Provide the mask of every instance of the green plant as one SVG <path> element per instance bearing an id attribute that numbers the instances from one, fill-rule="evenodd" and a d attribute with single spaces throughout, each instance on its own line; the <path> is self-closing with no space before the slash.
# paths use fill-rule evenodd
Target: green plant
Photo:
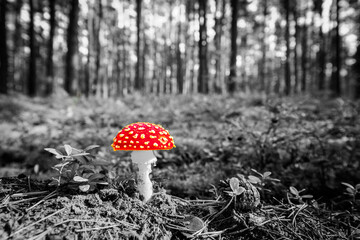
<path id="1" fill-rule="evenodd" d="M 259 176 L 249 175 L 248 177 L 249 181 L 260 188 L 260 190 L 268 190 L 263 188 L 267 185 L 273 183 L 280 182 L 280 180 L 275 178 L 270 177 L 271 174 L 273 174 L 269 171 L 262 173 L 259 172 L 254 169 L 251 169 L 254 173 L 258 175 Z"/>
<path id="2" fill-rule="evenodd" d="M 255 170 L 256 169 L 250 169 L 258 176 L 253 175 L 249 175 L 248 178 L 249 182 L 253 184 L 260 192 L 262 197 L 265 198 L 266 191 L 268 193 L 272 192 L 271 191 L 271 190 L 267 188 L 269 186 L 280 182 L 280 180 L 275 178 L 270 177 L 271 173 L 272 174 L 270 171 L 266 171 L 263 173 L 261 173 Z"/>
<path id="3" fill-rule="evenodd" d="M 345 194 L 351 197 L 351 199 L 355 204 L 357 196 L 358 195 L 360 195 L 360 183 L 355 185 L 355 186 L 352 185 L 348 183 L 344 182 L 342 182 L 343 185 L 347 187 L 346 190 Z"/>
<path id="4" fill-rule="evenodd" d="M 313 195 L 307 194 L 302 194 L 305 190 L 306 189 L 299 190 L 292 186 L 290 186 L 289 189 L 290 196 L 289 193 L 287 196 L 289 203 L 294 203 L 295 200 L 298 203 L 303 203 L 307 200 L 309 200 L 313 198 Z"/>
<path id="5" fill-rule="evenodd" d="M 233 198 L 242 194 L 246 189 L 238 184 L 240 184 L 240 183 L 239 179 L 234 177 L 229 180 L 229 184 L 232 191 L 224 191 L 228 194 Z"/>
<path id="6" fill-rule="evenodd" d="M 87 152 L 92 149 L 99 147 L 98 145 L 93 145 L 89 146 L 83 150 L 81 150 L 74 148 L 69 145 L 65 144 L 62 149 L 58 150 L 53 148 L 45 148 L 45 150 L 55 155 L 55 159 L 56 157 L 61 162 L 52 167 L 56 171 L 58 172 L 58 176 L 53 178 L 49 185 L 54 185 L 58 187 L 65 184 L 73 189 L 78 189 L 83 192 L 88 192 L 96 189 L 97 185 L 109 185 L 105 180 L 106 176 L 103 174 L 97 172 L 94 165 L 94 156 Z"/>

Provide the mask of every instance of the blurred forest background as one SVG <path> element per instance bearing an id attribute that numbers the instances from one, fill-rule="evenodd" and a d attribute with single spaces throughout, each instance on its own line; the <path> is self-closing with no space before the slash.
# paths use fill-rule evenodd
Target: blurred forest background
<path id="1" fill-rule="evenodd" d="M 225 234 L 223 239 L 360 239 L 360 0 L 60 0 L 0 0 L 0 235 L 15 238 L 20 231 L 24 235 L 17 239 L 32 239 L 59 233 L 60 229 L 66 237 L 87 239 L 91 230 L 104 237 L 106 232 L 115 231 L 109 238 L 118 239 L 126 232 L 136 232 L 137 236 L 158 240 L 158 229 L 166 229 L 162 224 L 173 216 L 182 216 L 186 207 L 190 213 L 203 218 L 208 226 L 200 228 L 210 234 Z M 157 196 L 162 196 L 163 189 L 177 201 L 153 201 L 148 209 L 134 207 L 132 199 L 123 197 L 128 185 L 136 181 L 129 153 L 125 151 L 114 152 L 111 145 L 117 132 L 128 124 L 139 121 L 160 124 L 171 133 L 177 147 L 169 151 L 156 151 L 158 162 L 151 174 Z M 57 220 L 48 219 L 65 199 L 60 195 L 36 196 L 30 180 L 43 181 L 44 190 L 49 191 L 48 182 L 55 178 L 62 189 L 74 192 L 71 186 L 80 187 L 81 192 L 100 190 L 106 185 L 120 195 L 110 210 L 103 208 L 103 204 L 92 205 L 94 195 L 72 195 L 68 207 Z M 248 200 L 239 187 L 224 179 L 243 176 L 260 191 L 262 215 L 244 215 L 231 207 Z M 64 227 L 68 219 L 88 219 L 101 225 L 77 225 L 71 222 Z M 118 216 L 129 216 L 129 231 L 119 227 Z M 195 206 L 179 204 L 178 198 L 194 200 Z M 113 223 L 104 227 L 103 223 L 111 218 Z M 30 207 L 30 201 L 44 199 Z M 214 209 L 207 201 L 215 199 Z M 147 216 L 157 220 L 151 225 Z M 173 211 L 174 203 L 178 204 L 178 212 Z M 53 155 L 56 151 L 62 152 L 63 156 Z M 95 208 L 99 215 L 90 215 Z M 77 199 L 85 199 L 82 206 Z M 84 215 L 78 215 L 80 208 Z"/>
<path id="2" fill-rule="evenodd" d="M 178 0 L 171 1 L 157 0 L 140 0 L 134 1 L 116 0 L 1 0 L 0 25 L 0 93 L 18 92 L 33 96 L 46 96 L 62 88 L 70 95 L 80 96 L 117 97 L 137 91 L 160 94 L 167 93 L 211 93 L 260 92 L 270 94 L 289 95 L 301 93 L 317 94 L 321 91 L 334 96 L 360 97 L 360 53 L 359 34 L 360 2 L 356 0 L 304 0 L 300 1 L 280 0 Z"/>

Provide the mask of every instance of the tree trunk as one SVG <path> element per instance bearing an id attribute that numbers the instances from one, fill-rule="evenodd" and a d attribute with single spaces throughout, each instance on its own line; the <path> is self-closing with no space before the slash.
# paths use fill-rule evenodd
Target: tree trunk
<path id="1" fill-rule="evenodd" d="M 207 57 L 208 53 L 207 44 L 208 46 L 207 37 L 207 22 L 206 18 L 207 6 L 207 1 L 205 0 L 199 0 L 199 40 L 198 44 L 199 48 L 199 62 L 198 83 L 198 92 L 201 93 L 208 93 L 208 61 Z"/>
<path id="2" fill-rule="evenodd" d="M 141 90 L 142 88 L 142 81 L 141 76 L 143 75 L 141 71 L 142 64 L 141 61 L 142 57 L 141 56 L 141 31 L 142 26 L 141 22 L 142 6 L 142 0 L 136 0 L 136 14 L 137 12 L 136 19 L 137 33 L 136 50 L 136 54 L 137 58 L 135 74 L 135 84 L 134 86 L 135 90 Z"/>
<path id="3" fill-rule="evenodd" d="M 226 1 L 224 0 L 216 0 L 216 4 L 215 23 L 215 37 L 214 42 L 215 40 L 215 77 L 213 87 L 215 93 L 221 93 L 222 91 L 222 80 L 223 82 L 222 76 L 223 78 L 222 69 L 222 58 L 223 54 L 221 50 L 221 42 L 223 33 L 223 29 L 225 13 Z"/>
<path id="4" fill-rule="evenodd" d="M 93 77 L 94 71 L 93 73 L 94 68 L 93 59 L 93 49 L 95 41 L 94 40 L 94 25 L 93 27 L 94 21 L 94 10 L 93 1 L 89 1 L 88 4 L 87 28 L 88 32 L 88 45 L 87 66 L 87 70 L 85 74 L 85 78 L 84 87 L 85 96 L 88 97 L 91 91 L 91 87 L 90 87 L 93 82 Z"/>
<path id="5" fill-rule="evenodd" d="M 0 48 L 1 52 L 0 57 L 0 93 L 5 94 L 7 94 L 8 90 L 7 86 L 8 78 L 8 52 L 6 40 L 7 39 L 6 20 L 7 4 L 7 0 L 1 0 L 0 9 Z"/>
<path id="6" fill-rule="evenodd" d="M 77 67 L 78 63 L 77 58 L 77 51 L 78 39 L 77 41 L 78 33 L 78 24 L 79 4 L 79 0 L 71 0 L 71 7 L 69 17 L 69 23 L 67 33 L 67 44 L 68 50 L 66 56 L 66 62 L 65 83 L 64 88 L 70 95 L 74 94 L 73 84 L 76 76 Z"/>
<path id="7" fill-rule="evenodd" d="M 183 92 L 184 73 L 183 62 L 183 55 L 181 47 L 182 41 L 183 32 L 182 29 L 182 22 L 180 21 L 176 24 L 178 24 L 177 29 L 177 35 L 176 54 L 177 70 L 176 74 L 177 86 L 177 93 L 182 94 Z"/>
<path id="8" fill-rule="evenodd" d="M 267 17 L 267 0 L 264 0 L 263 3 L 263 24 L 261 44 L 262 44 L 262 57 L 259 65 L 260 69 L 259 68 L 260 91 L 264 91 L 266 89 L 265 84 L 265 77 L 267 73 L 266 68 L 266 62 L 267 54 L 266 56 L 267 51 L 266 42 L 267 37 L 266 35 L 266 31 L 267 21 L 266 23 Z"/>
<path id="9" fill-rule="evenodd" d="M 152 42 L 153 44 L 152 50 L 153 48 L 152 56 L 154 60 L 154 65 L 152 73 L 151 85 L 150 90 L 151 93 L 158 93 L 157 91 L 158 89 L 156 88 L 158 80 L 159 70 L 158 71 L 159 67 L 158 54 L 157 32 L 155 30 L 154 34 L 154 38 Z"/>
<path id="10" fill-rule="evenodd" d="M 30 50 L 29 69 L 27 87 L 28 95 L 32 97 L 36 95 L 36 60 L 37 62 L 36 55 L 36 49 L 35 45 L 36 38 L 35 40 L 34 20 L 34 11 L 33 0 L 29 0 L 29 4 L 30 10 L 29 15 L 30 19 L 29 26 L 29 46 Z"/>
<path id="11" fill-rule="evenodd" d="M 341 58 L 340 54 L 341 48 L 341 42 L 339 30 L 340 21 L 339 18 L 339 10 L 340 12 L 339 0 L 336 0 L 336 17 L 335 38 L 335 55 L 330 84 L 330 89 L 335 96 L 340 96 L 341 92 L 340 78 L 341 62 Z"/>
<path id="12" fill-rule="evenodd" d="M 319 43 L 319 50 L 317 53 L 317 64 L 318 62 L 317 71 L 317 75 L 318 79 L 317 84 L 317 89 L 321 91 L 325 89 L 325 45 L 324 34 L 322 29 L 323 25 L 323 18 L 322 14 L 323 8 L 322 9 L 323 0 L 314 0 L 314 6 L 320 17 L 321 21 L 321 23 L 318 30 Z"/>
<path id="13" fill-rule="evenodd" d="M 298 58 L 298 51 L 299 29 L 297 4 L 299 3 L 295 2 L 294 3 L 293 13 L 295 24 L 295 34 L 294 38 L 295 38 L 294 57 L 294 81 L 295 79 L 294 86 L 294 93 L 298 93 L 299 81 Z"/>
<path id="14" fill-rule="evenodd" d="M 103 13 L 102 12 L 102 2 L 103 1 L 99 0 L 94 2 L 96 3 L 97 2 L 98 4 L 98 8 L 96 12 L 96 17 L 93 22 L 95 47 L 96 56 L 95 63 L 95 69 L 94 90 L 94 94 L 98 97 L 102 96 L 101 89 L 102 85 L 101 84 L 101 74 L 100 76 L 101 64 L 100 60 L 102 53 L 102 51 L 100 39 L 100 31 Z"/>
<path id="15" fill-rule="evenodd" d="M 291 0 L 285 0 L 285 4 L 286 24 L 285 35 L 286 47 L 286 51 L 285 70 L 285 87 L 284 91 L 285 95 L 289 95 L 291 90 L 291 81 L 290 62 L 290 10 L 289 1 Z"/>
<path id="16" fill-rule="evenodd" d="M 355 64 L 353 66 L 353 70 L 355 74 L 355 82 L 354 95 L 355 99 L 360 99 L 360 42 L 358 38 L 358 40 L 357 50 L 355 55 L 356 56 L 354 56 L 356 60 Z M 360 33 L 360 30 L 359 31 Z"/>
<path id="17" fill-rule="evenodd" d="M 232 94 L 235 92 L 236 82 L 236 75 L 237 75 L 236 71 L 237 67 L 236 65 L 237 51 L 237 39 L 238 31 L 237 27 L 238 15 L 238 8 L 239 8 L 238 4 L 238 0 L 231 0 L 232 15 L 231 24 L 231 41 L 230 62 L 230 73 L 227 86 L 228 88 L 229 93 Z"/>
<path id="18" fill-rule="evenodd" d="M 357 32 L 358 36 L 357 41 L 357 50 L 354 57 L 356 61 L 354 65 L 353 66 L 353 70 L 355 74 L 354 91 L 354 98 L 356 99 L 360 99 L 360 26 L 358 23 L 357 28 Z M 360 22 L 360 14 L 358 14 L 357 21 Z"/>
<path id="19" fill-rule="evenodd" d="M 193 42 L 194 44 L 193 35 L 194 34 L 189 34 L 190 22 L 194 20 L 194 1 L 186 1 L 185 6 L 186 4 L 185 13 L 186 17 L 184 34 L 185 32 L 185 37 L 184 41 L 185 45 L 184 67 L 185 71 L 184 86 L 184 91 L 187 92 L 192 92 L 193 88 L 193 82 L 194 76 L 193 78 L 194 54 Z"/>
<path id="20" fill-rule="evenodd" d="M 302 44 L 301 58 L 301 69 L 302 73 L 301 84 L 301 92 L 305 92 L 307 87 L 307 75 L 308 77 L 307 68 L 307 58 L 308 50 L 307 52 L 308 46 L 308 28 L 306 18 L 307 13 L 308 9 L 308 5 L 306 2 L 306 8 L 305 8 L 303 16 L 305 17 L 305 22 L 302 29 L 302 39 L 301 46 Z"/>
<path id="21" fill-rule="evenodd" d="M 52 93 L 53 89 L 54 76 L 53 63 L 53 43 L 56 23 L 55 18 L 55 8 L 56 0 L 49 0 L 49 4 L 50 18 L 49 22 L 50 28 L 48 44 L 47 51 L 46 73 L 47 78 L 46 85 L 46 95 L 50 95 Z"/>
<path id="22" fill-rule="evenodd" d="M 172 93 L 172 82 L 174 74 L 174 70 L 173 63 L 174 59 L 173 44 L 174 39 L 173 38 L 173 29 L 172 31 L 173 25 L 173 13 L 172 15 L 173 9 L 173 5 L 171 0 L 169 3 L 169 19 L 167 23 L 167 32 L 165 40 L 166 50 L 166 70 L 165 72 L 166 76 L 166 80 L 165 89 L 164 93 L 169 92 L 167 93 Z M 169 40 L 169 44 L 168 45 L 167 40 Z"/>
<path id="23" fill-rule="evenodd" d="M 159 92 L 166 93 L 167 93 L 167 88 L 169 79 L 167 74 L 169 57 L 169 48 L 167 44 L 167 38 L 166 34 L 163 34 L 162 39 L 163 37 L 163 44 L 164 42 L 162 53 L 162 58 L 164 59 L 162 62 L 162 80 L 163 80 L 161 85 L 162 89 L 163 90 Z"/>
<path id="24" fill-rule="evenodd" d="M 24 73 L 24 66 L 23 62 L 25 58 L 24 55 L 23 51 L 20 51 L 22 46 L 23 46 L 23 41 L 21 36 L 22 30 L 22 22 L 20 12 L 23 4 L 22 0 L 17 0 L 15 4 L 14 11 L 15 23 L 14 25 L 15 29 L 12 38 L 12 40 L 14 44 L 12 51 L 12 79 L 10 80 L 8 77 L 8 81 L 13 81 L 12 82 L 12 88 L 15 90 L 19 91 L 24 92 L 24 86 L 25 88 L 24 79 L 22 76 Z"/>
<path id="25" fill-rule="evenodd" d="M 147 85 L 146 77 L 147 79 L 146 72 L 146 56 L 148 55 L 148 51 L 149 49 L 146 37 L 145 30 L 144 28 L 142 31 L 142 48 L 141 53 L 142 51 L 141 58 L 141 77 L 140 75 L 141 83 L 141 89 L 146 91 L 146 83 Z"/>
<path id="26" fill-rule="evenodd" d="M 124 36 L 122 37 L 121 38 L 121 48 L 122 52 L 121 57 L 122 75 L 122 83 L 121 94 L 124 94 L 124 89 L 126 94 L 127 92 L 128 94 L 130 86 L 131 72 L 129 67 L 128 66 L 128 50 L 126 47 L 128 43 L 126 39 L 126 36 Z M 123 35 L 125 35 L 125 31 L 125 29 L 123 29 L 122 33 L 124 33 Z"/>

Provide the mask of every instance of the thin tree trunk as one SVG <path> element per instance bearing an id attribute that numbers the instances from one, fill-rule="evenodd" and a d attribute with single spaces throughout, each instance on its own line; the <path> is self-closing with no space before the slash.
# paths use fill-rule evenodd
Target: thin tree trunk
<path id="1" fill-rule="evenodd" d="M 21 16 L 20 14 L 23 2 L 21 1 L 23 0 L 17 0 L 15 4 L 14 14 L 15 16 L 15 28 L 14 33 L 12 38 L 13 40 L 14 46 L 12 50 L 12 78 L 10 81 L 12 81 L 12 87 L 14 90 L 24 92 L 25 83 L 23 78 L 22 76 L 24 73 L 24 66 L 23 62 L 25 57 L 23 55 L 23 51 L 19 51 L 23 48 L 20 47 L 23 46 L 23 40 L 21 36 L 22 31 Z M 9 81 L 9 77 L 8 80 Z"/>
<path id="2" fill-rule="evenodd" d="M 192 90 L 193 76 L 192 71 L 193 73 L 193 62 L 194 58 L 193 56 L 194 50 L 191 43 L 193 42 L 192 34 L 189 34 L 189 24 L 193 19 L 194 6 L 194 2 L 192 1 L 186 1 L 186 7 L 185 12 L 186 18 L 184 34 L 185 32 L 185 53 L 184 60 L 185 58 L 184 65 L 185 70 L 184 87 L 184 91 L 189 92 L 193 91 Z"/>
<path id="3" fill-rule="evenodd" d="M 158 93 L 157 85 L 156 85 L 158 81 L 159 70 L 158 51 L 157 34 L 156 30 L 154 34 L 153 45 L 153 50 L 152 54 L 154 61 L 154 65 L 152 73 L 151 85 L 150 92 L 153 93 L 153 92 Z"/>
<path id="4" fill-rule="evenodd" d="M 285 87 L 284 91 L 285 95 L 289 95 L 291 90 L 291 81 L 290 62 L 290 10 L 289 1 L 291 0 L 285 0 L 285 4 L 286 24 L 285 34 L 286 48 L 286 52 L 285 71 Z"/>
<path id="5" fill-rule="evenodd" d="M 360 43 L 358 39 L 358 41 L 357 50 L 355 56 L 354 56 L 356 60 L 355 64 L 353 66 L 353 70 L 355 73 L 355 82 L 354 95 L 355 99 L 360 99 Z"/>
<path id="6" fill-rule="evenodd" d="M 94 94 L 98 97 L 99 97 L 103 94 L 101 92 L 102 88 L 100 71 L 101 69 L 101 63 L 100 59 L 102 54 L 102 51 L 100 39 L 100 31 L 102 19 L 103 12 L 102 11 L 102 1 L 98 0 L 98 7 L 97 16 L 94 20 L 94 32 L 95 50 L 96 54 L 95 65 L 95 71 L 94 88 L 95 92 Z"/>
<path id="7" fill-rule="evenodd" d="M 177 86 L 177 93 L 182 94 L 183 92 L 183 80 L 184 74 L 183 76 L 184 71 L 183 66 L 183 55 L 181 50 L 182 38 L 183 34 L 182 29 L 182 24 L 180 21 L 176 24 L 178 24 L 177 29 L 177 35 L 176 54 L 177 70 L 176 74 Z"/>
<path id="8" fill-rule="evenodd" d="M 266 35 L 266 31 L 267 21 L 266 23 L 267 17 L 267 0 L 264 0 L 263 3 L 263 19 L 262 40 L 262 59 L 261 59 L 259 67 L 260 67 L 259 71 L 260 85 L 260 91 L 264 91 L 266 89 L 265 82 L 265 78 L 267 71 L 266 72 L 267 52 L 266 41 L 267 37 Z"/>
<path id="9" fill-rule="evenodd" d="M 247 36 L 246 34 L 241 36 L 241 43 L 239 48 L 241 52 L 241 58 L 244 60 L 242 66 L 240 66 L 240 73 L 239 78 L 240 76 L 241 81 L 238 86 L 240 90 L 248 93 L 253 91 L 254 89 L 254 81 L 252 81 L 253 76 L 247 72 L 252 72 L 250 71 L 252 70 L 248 71 L 248 62 L 246 62 L 246 59 L 248 59 L 248 50 L 247 52 L 248 46 L 248 34 Z M 247 12 L 244 12 L 244 16 L 246 16 Z"/>
<path id="10" fill-rule="evenodd" d="M 142 34 L 142 46 L 141 63 L 141 78 L 140 76 L 141 82 L 141 89 L 146 90 L 146 56 L 148 53 L 148 43 L 147 43 L 145 31 L 143 29 Z"/>
<path id="11" fill-rule="evenodd" d="M 85 96 L 88 97 L 90 93 L 91 89 L 90 87 L 93 82 L 93 56 L 94 36 L 94 25 L 93 27 L 94 19 L 94 10 L 93 1 L 89 1 L 88 4 L 88 13 L 87 20 L 88 40 L 88 47 L 87 66 L 87 70 L 85 74 L 85 79 L 84 88 Z"/>
<path id="12" fill-rule="evenodd" d="M 142 57 L 141 56 L 141 26 L 142 28 L 141 20 L 142 0 L 136 0 L 136 14 L 137 12 L 136 19 L 137 33 L 136 50 L 136 54 L 137 58 L 135 74 L 135 84 L 134 86 L 135 90 L 141 90 L 142 88 L 142 82 L 141 78 L 142 74 L 141 71 L 140 73 L 142 64 L 141 61 Z"/>
<path id="13" fill-rule="evenodd" d="M 29 46 L 30 50 L 29 69 L 27 87 L 28 95 L 32 97 L 36 95 L 36 60 L 37 62 L 36 55 L 35 40 L 34 19 L 34 11 L 33 0 L 29 0 L 29 5 L 30 9 L 29 16 L 30 14 L 29 33 Z"/>
<path id="14" fill-rule="evenodd" d="M 325 88 L 325 63 L 326 59 L 325 46 L 325 42 L 324 35 L 322 29 L 322 27 L 320 27 L 319 32 L 319 38 L 320 42 L 319 44 L 318 61 L 318 65 L 319 63 L 318 70 L 318 79 L 319 77 L 318 84 L 318 90 L 324 90 Z"/>
<path id="15" fill-rule="evenodd" d="M 298 13 L 297 2 L 294 2 L 294 6 L 293 13 L 295 24 L 295 38 L 294 57 L 294 81 L 295 79 L 294 86 L 294 93 L 296 93 L 298 92 L 299 82 L 299 78 L 298 59 L 298 51 L 299 33 L 299 28 L 298 17 Z"/>
<path id="16" fill-rule="evenodd" d="M 48 95 L 52 93 L 53 89 L 54 76 L 53 57 L 53 43 L 55 31 L 55 8 L 56 0 L 49 0 L 49 4 L 50 18 L 49 22 L 50 28 L 48 44 L 47 51 L 46 73 L 47 78 L 46 87 L 46 95 Z"/>
<path id="17" fill-rule="evenodd" d="M 341 42 L 339 30 L 340 21 L 339 18 L 339 10 L 340 12 L 339 0 L 336 0 L 336 17 L 335 38 L 335 54 L 334 65 L 332 73 L 330 85 L 330 89 L 336 96 L 340 96 L 341 92 L 340 78 L 341 62 L 341 58 L 340 54 L 341 48 Z"/>
<path id="18" fill-rule="evenodd" d="M 173 29 L 172 31 L 173 23 L 173 13 L 172 15 L 173 5 L 171 0 L 169 3 L 169 10 L 170 14 L 169 15 L 169 20 L 167 24 L 168 26 L 167 34 L 168 32 L 167 39 L 171 40 L 170 41 L 170 42 L 171 43 L 167 44 L 165 39 L 166 50 L 167 48 L 166 55 L 166 77 L 167 81 L 165 87 L 169 91 L 167 92 L 172 93 L 172 82 L 174 74 L 173 63 L 174 58 L 173 53 Z M 168 91 L 164 91 L 164 93 L 166 92 Z"/>
<path id="19" fill-rule="evenodd" d="M 236 71 L 237 65 L 236 67 L 237 49 L 237 38 L 238 32 L 237 28 L 238 14 L 238 8 L 239 8 L 238 4 L 238 0 L 231 0 L 232 13 L 231 26 L 231 41 L 230 62 L 230 73 L 228 81 L 228 90 L 231 95 L 235 92 L 236 82 L 236 75 L 237 77 Z"/>
<path id="20" fill-rule="evenodd" d="M 122 96 L 124 94 L 124 90 L 126 90 L 125 94 L 126 93 L 130 92 L 129 91 L 131 75 L 130 74 L 131 72 L 129 68 L 127 63 L 128 61 L 127 53 L 128 49 L 126 47 L 127 42 L 125 37 L 122 37 L 121 40 L 121 48 L 122 52 L 121 56 L 122 70 L 122 87 L 121 91 Z M 124 28 L 122 32 L 124 33 L 125 36 L 125 32 Z"/>
<path id="21" fill-rule="evenodd" d="M 117 45 L 116 58 L 116 95 L 119 96 L 123 96 L 124 83 L 124 79 L 126 79 L 122 77 L 122 76 L 121 72 L 126 70 L 122 70 L 120 66 L 121 64 L 121 56 L 120 45 L 119 47 L 120 43 L 119 41 L 118 43 L 118 39 L 121 37 L 118 37 L 116 44 Z M 120 35 L 118 34 L 117 34 L 118 36 Z"/>
<path id="22" fill-rule="evenodd" d="M 353 70 L 355 74 L 354 91 L 354 98 L 356 99 L 360 99 L 360 26 L 359 23 L 357 26 L 358 30 L 357 32 L 358 36 L 357 43 L 357 49 L 356 53 L 354 57 L 356 61 L 354 65 L 353 66 Z M 360 21 L 360 14 L 358 14 L 358 24 Z"/>
<path id="23" fill-rule="evenodd" d="M 168 76 L 167 71 L 168 67 L 169 55 L 169 49 L 167 45 L 167 37 L 164 33 L 163 35 L 163 40 L 164 44 L 162 53 L 163 55 L 162 70 L 163 78 L 162 91 L 160 92 L 165 93 L 167 93 L 168 87 L 167 89 L 169 79 Z"/>
<path id="24" fill-rule="evenodd" d="M 302 41 L 301 46 L 302 44 L 301 67 L 302 74 L 301 83 L 301 92 L 305 92 L 307 87 L 307 80 L 308 74 L 307 70 L 307 66 L 308 42 L 308 28 L 306 18 L 307 13 L 308 9 L 308 3 L 306 3 L 306 8 L 305 8 L 303 16 L 305 16 L 305 22 L 302 29 Z"/>
<path id="25" fill-rule="evenodd" d="M 0 48 L 1 52 L 0 57 L 0 93 L 5 94 L 7 94 L 8 90 L 7 84 L 8 82 L 8 52 L 6 40 L 7 39 L 6 20 L 7 4 L 7 0 L 1 0 L 0 7 Z"/>
<path id="26" fill-rule="evenodd" d="M 221 93 L 222 91 L 222 76 L 223 78 L 222 71 L 222 58 L 223 54 L 221 50 L 221 42 L 223 33 L 223 29 L 225 13 L 226 1 L 224 0 L 216 0 L 216 4 L 215 23 L 215 40 L 214 38 L 215 44 L 215 78 L 213 86 L 215 93 Z"/>
<path id="27" fill-rule="evenodd" d="M 198 92 L 201 93 L 208 93 L 208 61 L 207 57 L 208 53 L 207 44 L 208 46 L 207 37 L 207 22 L 206 17 L 207 1 L 205 0 L 199 0 L 199 40 L 198 44 L 199 48 L 199 62 L 198 83 Z"/>
<path id="28" fill-rule="evenodd" d="M 78 22 L 79 4 L 79 0 L 72 0 L 71 3 L 71 7 L 69 17 L 69 22 L 67 34 L 67 42 L 68 50 L 66 56 L 66 63 L 65 82 L 64 89 L 71 95 L 75 94 L 74 93 L 73 85 L 76 74 L 78 62 L 77 61 L 77 47 L 78 43 L 77 39 L 78 35 L 77 30 L 78 32 Z"/>
<path id="29" fill-rule="evenodd" d="M 314 0 L 314 4 L 316 9 L 319 14 L 321 19 L 321 23 L 318 30 L 319 32 L 319 50 L 317 54 L 318 70 L 318 87 L 317 85 L 318 90 L 324 90 L 325 88 L 325 43 L 324 34 L 322 29 L 323 25 L 323 18 L 322 14 L 323 8 L 322 9 L 323 0 Z"/>

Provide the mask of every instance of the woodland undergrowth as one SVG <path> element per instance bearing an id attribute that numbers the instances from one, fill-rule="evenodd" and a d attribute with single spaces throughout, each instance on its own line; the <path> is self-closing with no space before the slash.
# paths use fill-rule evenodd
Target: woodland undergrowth
<path id="1" fill-rule="evenodd" d="M 179 221 L 174 219 L 174 215 L 191 214 L 211 221 L 202 222 L 204 226 L 190 233 L 190 237 L 205 238 L 213 238 L 222 234 L 228 239 L 273 239 L 281 237 L 288 239 L 316 239 L 323 235 L 324 239 L 339 238 L 359 238 L 360 212 L 360 103 L 341 99 L 319 99 L 312 97 L 281 98 L 260 96 L 237 96 L 229 97 L 213 95 L 177 96 L 143 96 L 135 94 L 118 99 L 90 99 L 55 96 L 48 98 L 29 98 L 19 95 L 9 97 L 0 96 L 0 157 L 1 163 L 0 177 L 27 176 L 41 185 L 52 180 L 54 188 L 61 183 L 52 177 L 60 172 L 52 168 L 60 162 L 62 156 L 54 157 L 55 152 L 43 149 L 56 149 L 57 153 L 81 161 L 75 170 L 83 179 L 78 178 L 78 183 L 90 178 L 94 181 L 87 187 L 79 190 L 72 184 L 72 194 L 98 193 L 104 189 L 118 189 L 120 193 L 114 193 L 116 200 L 121 196 L 131 196 L 131 181 L 134 177 L 128 152 L 113 152 L 111 147 L 112 139 L 121 128 L 130 123 L 143 121 L 160 124 L 167 129 L 174 138 L 176 148 L 169 151 L 157 151 L 158 165 L 153 168 L 152 179 L 159 194 L 155 202 L 167 212 L 152 209 L 131 211 L 126 214 L 144 214 L 150 211 L 153 219 L 149 222 L 164 221 L 163 225 L 156 225 L 159 229 L 150 227 L 148 222 L 129 222 L 125 218 L 116 223 L 127 231 L 124 236 L 112 231 L 111 236 L 129 238 L 141 237 L 150 238 L 157 234 L 161 239 L 189 237 L 179 227 Z M 261 207 L 253 212 L 242 214 L 232 208 L 228 198 L 224 198 L 222 194 L 231 190 L 218 187 L 222 180 L 244 176 L 260 191 Z M 87 208 L 99 206 L 106 197 L 95 198 L 88 196 Z M 134 202 L 117 201 L 117 209 L 127 209 Z M 63 205 L 57 208 L 77 213 L 76 207 L 65 208 L 68 201 L 63 199 Z M 1 194 L 2 208 L 4 208 L 7 186 L 3 185 Z M 10 192 L 18 194 L 27 187 L 16 187 Z M 114 209 L 104 207 L 107 215 L 112 216 Z M 50 196 L 46 206 L 55 204 Z M 182 235 L 176 235 L 171 231 L 181 231 Z M 225 217 L 225 213 L 232 216 L 231 221 Z M 98 164 L 89 163 L 95 158 Z M 173 202 L 166 198 L 173 195 Z M 105 221 L 101 213 L 98 217 Z M 45 235 L 50 232 L 37 232 Z"/>

